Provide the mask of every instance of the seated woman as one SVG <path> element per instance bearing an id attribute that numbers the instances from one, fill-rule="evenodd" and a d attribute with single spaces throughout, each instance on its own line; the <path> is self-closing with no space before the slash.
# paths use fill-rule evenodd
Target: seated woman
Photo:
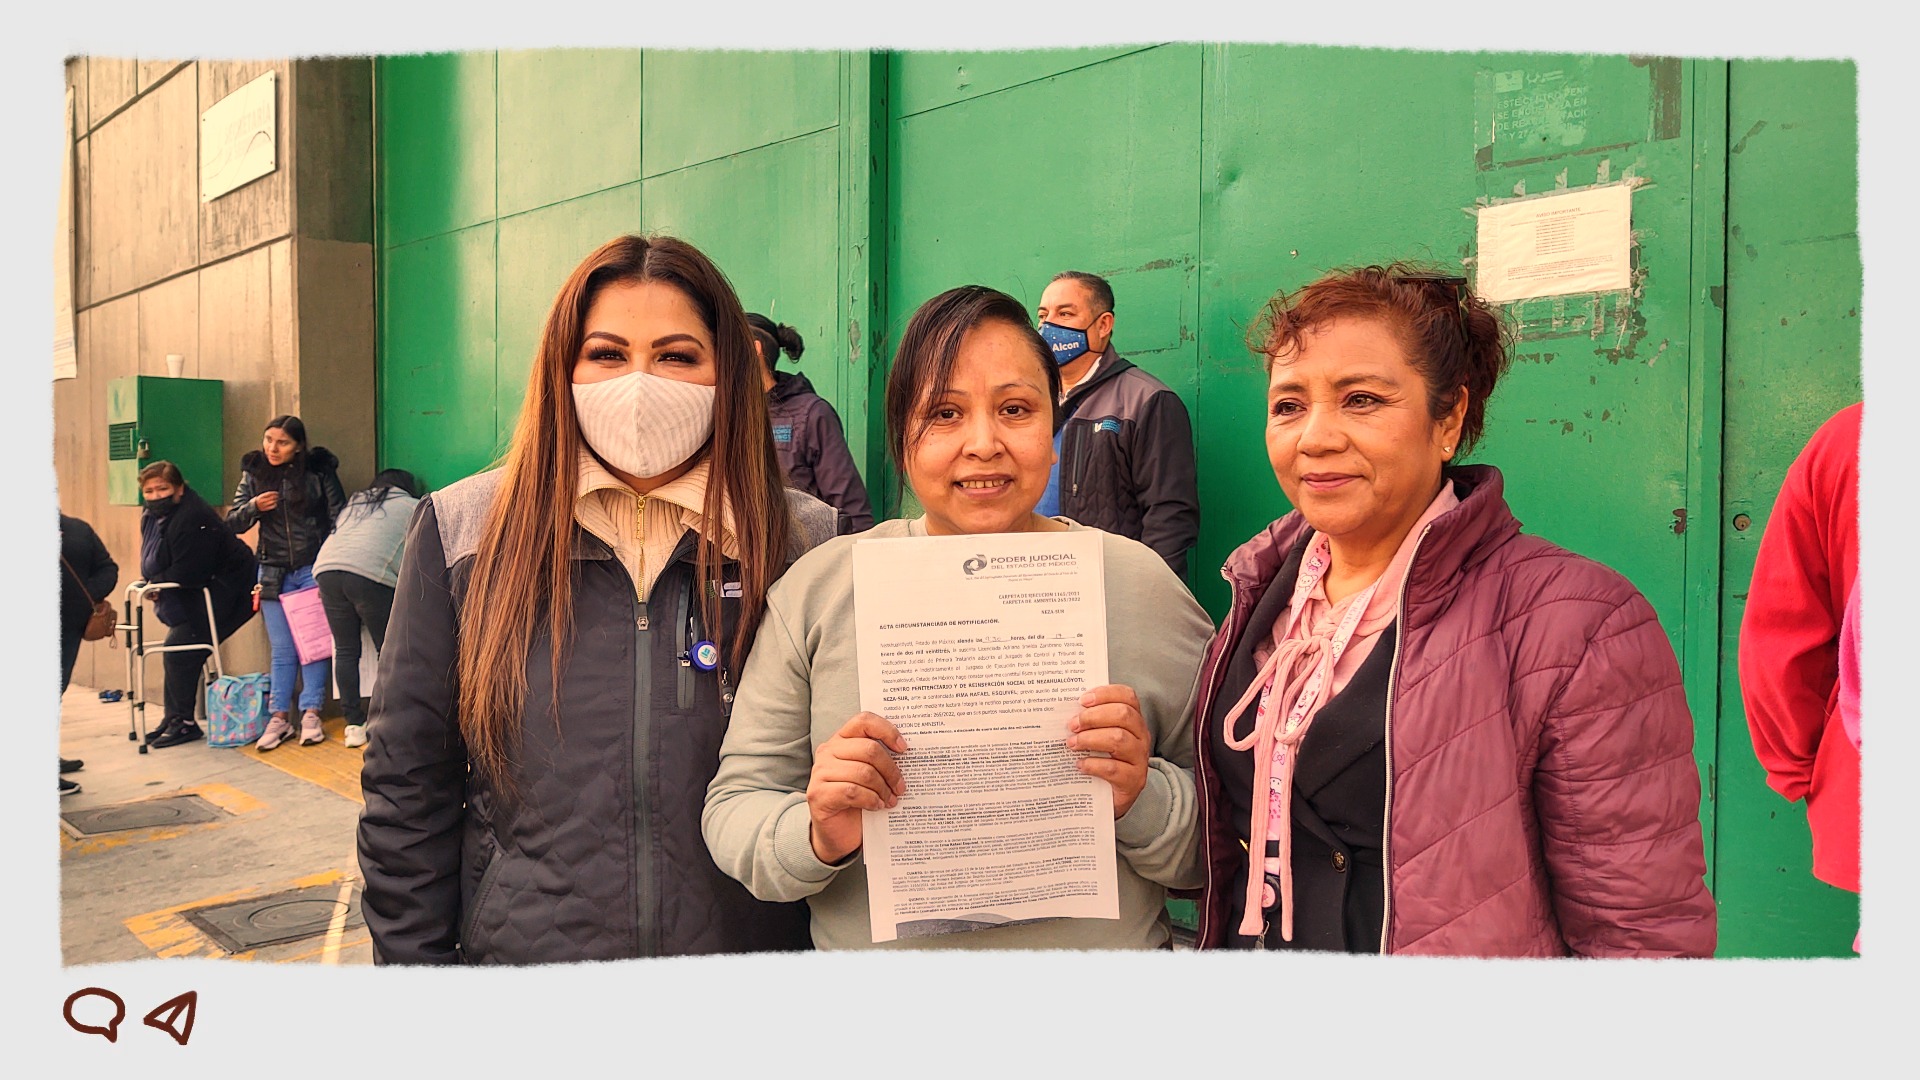
<path id="1" fill-rule="evenodd" d="M 163 645 L 211 644 L 205 595 L 211 596 L 218 641 L 225 641 L 254 615 L 252 592 L 258 569 L 252 550 L 228 529 L 214 509 L 186 484 L 177 466 L 161 459 L 146 466 L 139 473 L 144 505 L 141 524 L 141 578 L 148 583 L 172 582 L 180 587 L 149 593 L 157 619 L 170 628 Z M 204 649 L 163 652 L 163 721 L 146 736 L 150 746 L 163 749 L 205 737 L 195 718 L 195 690 L 210 653 Z"/>
<path id="2" fill-rule="evenodd" d="M 803 557 L 767 594 L 767 623 L 749 659 L 703 815 L 703 832 L 717 864 L 762 900 L 808 900 L 816 948 L 873 948 L 861 846 L 861 811 L 893 805 L 901 778 L 891 756 L 905 745 L 892 723 L 859 708 L 851 558 L 855 538 L 842 535 Z M 1110 754 L 1081 758 L 1078 768 L 1113 785 L 1120 919 L 1052 919 L 882 943 L 899 948 L 1157 948 L 1170 942 L 1166 890 L 1198 885 L 1190 725 L 1196 670 L 1211 624 L 1159 555 L 1136 541 L 1102 532 L 1110 665 L 1128 684 L 1090 688 L 1067 746 Z M 1058 412 L 1059 371 L 1018 300 L 983 286 L 950 290 L 922 305 L 906 327 L 890 372 L 885 402 L 890 453 L 925 511 L 924 517 L 884 522 L 864 535 L 873 538 L 1080 529 L 1084 526 L 1033 512 L 1048 483 Z"/>
<path id="3" fill-rule="evenodd" d="M 1707 891 L 1691 720 L 1671 644 L 1646 599 L 1619 573 L 1519 530 L 1493 465 L 1450 465 L 1480 438 L 1487 403 L 1510 359 L 1499 322 L 1463 281 L 1390 265 L 1336 273 L 1273 301 L 1255 337 L 1268 366 L 1266 449 L 1280 487 L 1295 507 L 1228 557 L 1231 610 L 1209 649 L 1196 716 L 1205 869 L 1198 946 L 1477 956 L 1710 956 L 1716 944 L 1716 906 Z"/>

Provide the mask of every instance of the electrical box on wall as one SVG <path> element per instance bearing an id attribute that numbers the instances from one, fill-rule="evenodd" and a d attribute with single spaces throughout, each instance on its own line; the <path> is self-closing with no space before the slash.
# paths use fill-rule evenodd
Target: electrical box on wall
<path id="1" fill-rule="evenodd" d="M 108 454 L 108 503 L 135 507 L 142 502 L 138 472 L 153 461 L 166 460 L 177 465 L 189 487 L 216 507 L 224 502 L 222 475 L 223 417 L 222 380 L 136 375 L 110 380 L 107 390 Z"/>

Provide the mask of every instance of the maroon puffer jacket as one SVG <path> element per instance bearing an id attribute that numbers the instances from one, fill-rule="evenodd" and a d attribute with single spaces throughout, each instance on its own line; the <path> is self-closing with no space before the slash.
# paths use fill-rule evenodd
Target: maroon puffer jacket
<path id="1" fill-rule="evenodd" d="M 1705 885 L 1699 778 L 1692 755 L 1693 730 L 1673 650 L 1647 600 L 1619 573 L 1536 537 L 1524 536 L 1503 499 L 1500 472 L 1491 466 L 1448 467 L 1462 505 L 1434 520 L 1416 548 L 1404 588 L 1398 651 L 1389 685 L 1386 724 L 1386 952 L 1464 956 L 1711 956 L 1716 944 L 1716 907 Z M 1255 604 L 1309 527 L 1295 510 L 1233 552 L 1222 571 L 1233 589 L 1232 609 L 1205 656 L 1195 717 L 1207 717 L 1231 652 Z M 1245 851 L 1224 807 L 1203 724 L 1196 721 L 1198 780 L 1207 880 L 1200 899 L 1199 948 L 1217 947 L 1229 929 L 1227 891 Z"/>

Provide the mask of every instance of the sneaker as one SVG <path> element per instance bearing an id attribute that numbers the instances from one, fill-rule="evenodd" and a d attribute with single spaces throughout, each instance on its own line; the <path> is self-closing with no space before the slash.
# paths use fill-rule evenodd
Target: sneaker
<path id="1" fill-rule="evenodd" d="M 64 774 L 81 770 L 84 764 L 82 760 L 78 759 L 70 759 L 60 758 L 59 773 Z"/>
<path id="2" fill-rule="evenodd" d="M 293 734 L 293 728 L 286 712 L 273 712 L 267 726 L 256 744 L 257 749 L 264 752 L 274 749 Z"/>
<path id="3" fill-rule="evenodd" d="M 185 720 L 176 723 L 162 735 L 151 742 L 152 748 L 165 748 L 198 740 L 204 737 L 203 731 L 195 721 Z"/>
<path id="4" fill-rule="evenodd" d="M 326 738 L 320 714 L 316 709 L 308 709 L 303 712 L 301 724 L 300 746 L 315 745 L 322 743 Z"/>
<path id="5" fill-rule="evenodd" d="M 80 793 L 82 789 L 78 783 L 66 779 L 63 777 L 59 779 L 59 791 L 61 796 L 66 796 Z"/>
<path id="6" fill-rule="evenodd" d="M 350 748 L 364 746 L 368 741 L 365 724 L 356 725 L 350 724 L 345 726 L 344 733 L 344 745 Z"/>
<path id="7" fill-rule="evenodd" d="M 178 717 L 165 717 L 159 726 L 147 732 L 145 740 L 149 745 L 154 744 L 156 740 L 167 734 L 180 723 Z"/>

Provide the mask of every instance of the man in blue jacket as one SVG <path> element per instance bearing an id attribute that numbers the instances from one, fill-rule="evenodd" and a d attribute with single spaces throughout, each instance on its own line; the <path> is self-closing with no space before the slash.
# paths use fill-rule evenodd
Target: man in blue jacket
<path id="1" fill-rule="evenodd" d="M 1037 312 L 1041 336 L 1050 344 L 1062 377 L 1064 424 L 1055 438 L 1056 462 L 1037 512 L 1064 516 L 1080 523 L 1137 540 L 1155 550 L 1184 581 L 1188 553 L 1197 541 L 1199 520 L 1195 455 L 1190 418 L 1184 403 L 1169 386 L 1113 352 L 1114 294 L 1108 282 L 1097 274 L 1068 270 L 1057 275 L 1044 290 Z"/>

